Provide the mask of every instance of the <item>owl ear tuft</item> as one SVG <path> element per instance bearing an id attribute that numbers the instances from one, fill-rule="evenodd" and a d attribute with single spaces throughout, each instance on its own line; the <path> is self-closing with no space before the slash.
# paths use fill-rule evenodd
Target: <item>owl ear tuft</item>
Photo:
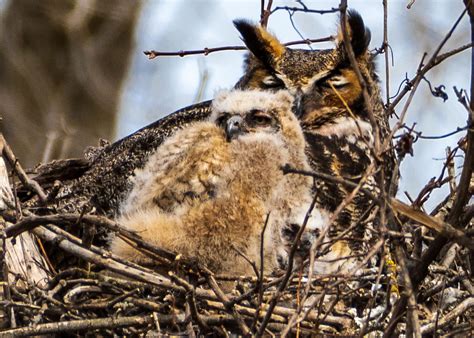
<path id="1" fill-rule="evenodd" d="M 284 53 L 286 48 L 278 39 L 262 27 L 259 25 L 254 24 L 247 20 L 242 19 L 238 19 L 233 21 L 236 28 L 242 35 L 242 40 L 253 55 L 268 68 L 274 70 L 279 60 Z"/>
<path id="2" fill-rule="evenodd" d="M 349 35 L 351 43 L 354 53 L 356 57 L 362 55 L 367 51 L 371 38 L 371 34 L 370 30 L 366 27 L 363 20 L 361 16 L 357 11 L 353 10 L 348 10 L 347 15 L 347 24 L 346 26 L 349 31 Z M 337 45 L 343 45 L 343 36 L 341 27 L 340 26 L 337 38 Z"/>

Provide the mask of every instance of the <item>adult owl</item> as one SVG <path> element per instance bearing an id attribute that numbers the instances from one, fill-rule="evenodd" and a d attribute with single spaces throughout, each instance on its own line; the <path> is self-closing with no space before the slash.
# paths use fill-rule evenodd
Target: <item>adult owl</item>
<path id="1" fill-rule="evenodd" d="M 263 28 L 243 20 L 235 21 L 236 28 L 241 32 L 243 40 L 251 52 L 246 60 L 245 74 L 236 85 L 237 88 L 255 87 L 270 91 L 275 90 L 286 90 L 294 96 L 298 107 L 296 112 L 302 126 L 306 142 L 306 151 L 312 170 L 357 184 L 364 175 L 368 167 L 375 162 L 373 152 L 375 135 L 362 94 L 362 87 L 351 65 L 344 46 L 340 31 L 334 49 L 308 51 L 287 48 L 274 36 Z M 366 194 L 359 193 L 337 216 L 330 226 L 326 245 L 320 248 L 315 270 L 323 273 L 342 272 L 350 270 L 367 254 L 377 226 L 370 213 L 375 204 Z M 389 133 L 388 118 L 385 114 L 380 96 L 379 86 L 372 55 L 368 51 L 370 32 L 357 12 L 351 10 L 348 15 L 349 36 L 359 69 L 366 84 L 381 140 Z M 318 200 L 317 207 L 334 212 L 354 188 L 328 179 L 319 179 L 315 182 Z M 385 176 L 390 178 L 393 158 L 392 153 L 388 152 L 379 167 L 385 169 Z M 377 185 L 374 176 L 369 176 L 363 187 L 379 192 L 381 187 Z M 285 230 L 289 243 L 299 227 L 295 226 Z"/>
<path id="2" fill-rule="evenodd" d="M 311 179 L 300 175 L 284 175 L 281 168 L 286 164 L 302 169 L 308 169 L 303 133 L 298 121 L 292 112 L 292 98 L 285 90 L 273 93 L 256 90 L 246 91 L 234 90 L 220 93 L 213 101 L 211 115 L 208 121 L 196 122 L 177 132 L 165 141 L 149 159 L 143 169 L 136 171 L 133 181 L 133 188 L 121 207 L 120 223 L 130 230 L 135 231 L 148 241 L 158 246 L 193 257 L 216 272 L 226 272 L 236 274 L 251 274 L 253 268 L 238 252 L 242 253 L 258 264 L 260 257 L 260 238 L 268 213 L 270 217 L 264 234 L 265 272 L 273 271 L 277 267 L 281 228 L 285 224 L 302 223 L 304 213 L 310 204 Z M 147 263 L 151 261 L 117 237 L 111 242 L 111 250 L 118 255 L 140 263 Z M 312 217 L 312 226 L 322 226 L 323 217 Z"/>

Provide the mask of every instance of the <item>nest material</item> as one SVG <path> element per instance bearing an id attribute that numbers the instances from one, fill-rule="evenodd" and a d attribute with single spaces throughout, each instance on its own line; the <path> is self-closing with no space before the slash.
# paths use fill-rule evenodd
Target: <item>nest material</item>
<path id="1" fill-rule="evenodd" d="M 10 298 L 4 301 L 11 324 L 15 320 L 16 326 L 2 333 L 23 334 L 74 334 L 78 336 L 93 335 L 139 335 L 254 334 L 324 335 L 345 336 L 372 332 L 376 337 L 386 330 L 400 296 L 407 290 L 397 272 L 398 265 L 385 256 L 377 268 L 364 270 L 357 275 L 309 276 L 307 270 L 295 264 L 293 270 L 283 271 L 272 277 L 261 278 L 256 270 L 256 276 L 219 276 L 193 262 L 143 242 L 138 236 L 122 230 L 113 221 L 101 216 L 59 213 L 37 217 L 24 209 L 25 218 L 15 223 L 14 217 L 4 216 L 13 223 L 5 232 L 10 235 L 27 229 L 36 235 L 45 246 L 49 244 L 49 260 L 61 262 L 61 270 L 56 272 L 57 266 L 50 266 L 50 279 L 43 287 L 28 285 L 19 275 L 8 283 Z M 465 335 L 472 329 L 474 301 L 472 294 L 472 281 L 465 271 L 467 250 L 453 243 L 442 261 L 431 266 L 429 275 L 416 294 L 419 323 L 423 334 Z M 84 244 L 94 228 L 112 229 L 161 263 L 159 271 L 124 261 L 102 248 Z M 400 320 L 396 333 L 406 333 L 406 320 Z M 70 261 L 75 256 L 77 264 L 66 266 L 64 257 Z M 412 225 L 412 232 L 419 232 L 419 226 Z M 63 229 L 82 235 L 80 239 Z M 429 241 L 429 233 L 424 238 Z"/>
<path id="2" fill-rule="evenodd" d="M 68 182 L 52 184 L 58 177 L 47 170 L 50 176 L 41 182 L 50 187 L 48 195 L 17 166 L 16 173 L 27 190 L 15 189 L 17 197 L 1 192 L 8 209 L 2 213 L 6 244 L 26 251 L 24 236 L 33 234 L 42 250 L 22 267 L 4 264 L 3 330 L 0 335 L 35 335 L 48 334 L 86 336 L 187 335 L 209 334 L 223 336 L 231 334 L 247 335 L 336 336 L 403 334 L 419 331 L 424 335 L 467 336 L 473 331 L 474 295 L 469 263 L 472 255 L 462 244 L 452 243 L 446 245 L 438 260 L 431 264 L 427 276 L 414 290 L 406 278 L 415 270 L 424 245 L 432 243 L 434 234 L 419 225 L 402 220 L 402 232 L 388 231 L 382 234 L 365 261 L 372 256 L 380 257 L 374 268 L 358 270 L 357 274 L 313 275 L 308 270 L 308 261 L 293 261 L 286 270 L 276 272 L 274 276 L 262 276 L 256 266 L 254 276 L 219 276 L 192 260 L 154 246 L 122 228 L 113 220 L 100 215 L 100 210 L 78 213 L 69 213 L 61 208 L 32 206 L 20 201 L 38 194 L 49 206 L 54 205 L 56 187 Z M 158 262 L 159 268 L 146 267 L 122 260 L 106 250 L 103 234 L 115 233 Z M 73 177 L 75 172 L 82 173 L 83 161 L 68 161 L 59 166 L 78 165 L 77 170 L 58 170 Z M 44 272 L 42 279 L 34 279 L 31 275 L 33 265 Z M 439 214 L 450 205 L 448 198 Z M 8 263 L 8 253 L 3 262 Z"/>

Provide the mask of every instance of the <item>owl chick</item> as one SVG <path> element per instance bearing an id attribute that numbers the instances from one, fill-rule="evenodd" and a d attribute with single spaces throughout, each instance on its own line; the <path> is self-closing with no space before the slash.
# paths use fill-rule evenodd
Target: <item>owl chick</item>
<path id="1" fill-rule="evenodd" d="M 212 112 L 208 121 L 195 123 L 177 132 L 165 141 L 149 159 L 144 168 L 135 172 L 133 188 L 121 207 L 121 215 L 118 221 L 126 228 L 136 232 L 148 241 L 163 248 L 195 258 L 216 272 L 224 273 L 251 274 L 251 265 L 240 255 L 239 251 L 258 264 L 260 260 L 260 239 L 266 217 L 270 212 L 270 217 L 264 235 L 264 266 L 266 274 L 277 268 L 280 233 L 284 223 L 301 222 L 302 202 L 309 206 L 311 183 L 306 176 L 291 174 L 285 176 L 280 168 L 286 164 L 302 169 L 309 169 L 305 151 L 305 141 L 298 121 L 292 112 L 293 99 L 288 93 L 281 91 L 274 93 L 255 90 L 247 91 L 222 91 L 212 102 Z M 149 259 L 116 237 L 111 241 L 111 250 L 118 255 L 139 263 L 150 263 Z M 291 210 L 298 210 L 296 215 Z"/>

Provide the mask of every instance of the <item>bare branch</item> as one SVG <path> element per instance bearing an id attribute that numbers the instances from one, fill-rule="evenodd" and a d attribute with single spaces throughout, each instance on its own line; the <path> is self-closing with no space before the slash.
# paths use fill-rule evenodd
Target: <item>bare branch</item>
<path id="1" fill-rule="evenodd" d="M 0 149 L 1 153 L 6 159 L 14 170 L 20 180 L 25 187 L 30 190 L 37 194 L 39 198 L 43 203 L 47 201 L 47 196 L 39 184 L 35 181 L 27 176 L 25 172 L 19 163 L 13 152 L 4 138 L 2 134 L 0 134 Z"/>
<path id="2" fill-rule="evenodd" d="M 474 307 L 474 297 L 471 297 L 464 300 L 459 304 L 451 311 L 438 321 L 435 323 L 432 322 L 428 324 L 421 327 L 421 332 L 424 336 L 434 332 L 436 324 L 438 329 L 441 329 L 445 327 L 461 315 L 467 313 L 470 309 Z"/>
<path id="3" fill-rule="evenodd" d="M 407 217 L 414 221 L 415 221 L 444 236 L 449 239 L 451 239 L 464 246 L 474 251 L 474 241 L 470 238 L 461 230 L 457 229 L 448 223 L 447 222 L 443 222 L 436 218 L 428 215 L 420 211 L 416 210 L 400 201 L 396 199 L 392 199 L 390 203 L 394 210 Z"/>
<path id="4" fill-rule="evenodd" d="M 169 52 L 165 52 L 152 50 L 143 52 L 149 59 L 153 59 L 160 56 L 177 56 L 182 57 L 190 55 L 198 55 L 202 54 L 206 56 L 211 53 L 225 51 L 237 51 L 239 50 L 246 51 L 248 47 L 242 46 L 226 46 L 224 47 L 206 48 L 198 50 L 185 50 Z M 332 41 L 334 40 L 334 36 L 329 36 L 324 38 L 314 39 L 309 39 L 293 41 L 283 44 L 286 46 L 290 46 L 294 45 L 305 44 L 309 45 L 313 43 L 316 43 Z"/>
<path id="5" fill-rule="evenodd" d="M 278 6 L 273 9 L 271 13 L 273 14 L 275 12 L 283 10 L 291 12 L 302 12 L 307 13 L 324 14 L 335 13 L 339 11 L 339 8 L 332 8 L 328 10 L 322 10 L 310 9 L 305 6 L 302 8 L 296 7 L 282 6 Z"/>

